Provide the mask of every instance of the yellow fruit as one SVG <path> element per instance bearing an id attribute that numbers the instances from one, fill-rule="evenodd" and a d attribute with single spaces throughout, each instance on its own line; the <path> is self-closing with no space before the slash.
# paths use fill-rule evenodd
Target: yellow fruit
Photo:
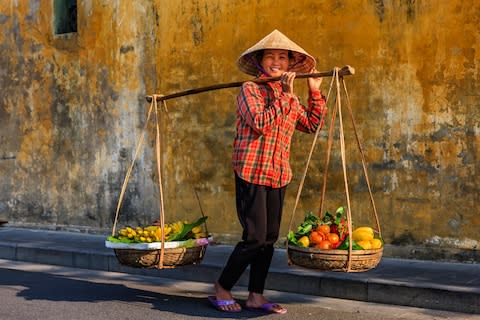
<path id="1" fill-rule="evenodd" d="M 156 226 L 148 226 L 144 228 L 144 232 L 145 230 L 149 232 L 155 231 L 154 232 L 160 227 Z"/>
<path id="2" fill-rule="evenodd" d="M 162 241 L 162 229 L 159 227 L 158 227 L 155 232 L 154 236 L 151 237 L 154 237 L 156 241 Z M 165 236 L 166 238 L 171 231 L 171 227 L 165 226 L 164 229 Z"/>
<path id="3" fill-rule="evenodd" d="M 195 233 L 194 236 L 196 239 L 201 238 L 207 238 L 207 234 L 203 232 L 199 232 L 201 233 Z"/>
<path id="4" fill-rule="evenodd" d="M 367 250 L 372 249 L 372 245 L 370 241 L 368 240 L 359 240 L 361 241 L 357 241 L 357 244 L 363 248 L 365 250 Z"/>
<path id="5" fill-rule="evenodd" d="M 365 227 L 359 227 L 354 230 L 355 231 L 365 231 L 371 233 L 375 232 L 374 231 L 371 227 L 369 227 L 363 226 Z"/>
<path id="6" fill-rule="evenodd" d="M 374 239 L 370 241 L 371 243 L 372 250 L 373 249 L 377 249 L 381 248 L 383 244 L 381 240 L 379 239 Z"/>
<path id="7" fill-rule="evenodd" d="M 309 240 L 308 236 L 302 236 L 298 241 L 299 244 L 304 247 L 308 247 L 309 245 Z"/>
<path id="8" fill-rule="evenodd" d="M 195 234 L 200 233 L 202 231 L 202 227 L 201 226 L 197 226 L 193 228 L 192 227 L 192 232 Z"/>
<path id="9" fill-rule="evenodd" d="M 367 240 L 369 241 L 373 239 L 374 237 L 374 232 L 372 228 L 368 227 L 358 227 L 360 228 L 356 228 L 352 233 L 352 239 L 358 242 L 359 241 Z"/>
<path id="10" fill-rule="evenodd" d="M 184 224 L 182 221 L 178 221 L 171 224 L 171 228 L 173 233 L 179 233 L 183 230 Z"/>

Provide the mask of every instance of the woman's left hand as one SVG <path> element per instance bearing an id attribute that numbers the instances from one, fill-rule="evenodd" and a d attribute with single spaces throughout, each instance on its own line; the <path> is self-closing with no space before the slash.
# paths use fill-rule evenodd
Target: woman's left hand
<path id="1" fill-rule="evenodd" d="M 294 81 L 296 74 L 295 72 L 286 72 L 282 74 L 280 81 L 281 81 L 283 93 L 284 92 L 292 94 L 294 93 L 293 88 Z"/>
<path id="2" fill-rule="evenodd" d="M 310 91 L 316 91 L 320 90 L 320 88 L 323 78 L 319 77 L 309 77 L 307 80 Z M 318 71 L 314 68 L 309 72 L 312 73 L 317 73 Z"/>

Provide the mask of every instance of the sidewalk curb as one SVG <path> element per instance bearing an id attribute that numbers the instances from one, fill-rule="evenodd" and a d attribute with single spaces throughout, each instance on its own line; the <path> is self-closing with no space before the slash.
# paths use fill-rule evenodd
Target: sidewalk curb
<path id="1" fill-rule="evenodd" d="M 286 250 L 276 249 L 266 286 L 267 290 L 285 291 L 295 293 L 371 302 L 442 310 L 466 313 L 480 313 L 480 265 L 433 263 L 424 263 L 407 260 L 383 258 L 377 268 L 366 272 L 353 273 L 337 272 L 323 272 L 287 265 Z M 210 245 L 202 262 L 198 265 L 159 270 L 135 268 L 119 265 L 113 250 L 104 247 L 104 236 L 48 231 L 39 231 L 25 232 L 24 239 L 14 239 L 6 228 L 0 231 L 0 258 L 10 260 L 63 266 L 86 269 L 117 272 L 140 275 L 157 276 L 174 279 L 212 283 L 217 279 L 233 247 L 225 245 Z M 473 279 L 461 279 L 451 278 L 456 281 L 450 284 L 441 274 L 452 276 L 452 270 L 457 271 L 459 277 L 467 275 Z M 248 284 L 248 271 L 240 280 L 238 284 L 244 286 Z"/>

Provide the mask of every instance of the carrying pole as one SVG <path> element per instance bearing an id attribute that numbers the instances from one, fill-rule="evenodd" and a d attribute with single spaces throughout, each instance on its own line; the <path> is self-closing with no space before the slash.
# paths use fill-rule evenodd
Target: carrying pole
<path id="1" fill-rule="evenodd" d="M 235 82 L 226 83 L 213 85 L 199 88 L 191 89 L 167 95 L 157 95 L 156 97 L 157 101 L 162 101 L 174 98 L 195 94 L 203 92 L 227 88 L 239 87 L 245 82 L 249 81 L 257 83 L 265 83 L 280 80 L 280 76 L 276 77 L 260 78 L 250 80 Z M 315 77 L 330 77 L 334 75 L 335 70 L 330 70 L 332 71 L 327 71 L 315 73 L 298 73 L 295 78 L 296 79 Z M 343 76 L 352 75 L 356 73 L 353 67 L 346 65 L 338 71 L 338 76 L 342 77 Z M 152 96 L 147 94 L 146 99 L 149 103 L 152 101 Z"/>

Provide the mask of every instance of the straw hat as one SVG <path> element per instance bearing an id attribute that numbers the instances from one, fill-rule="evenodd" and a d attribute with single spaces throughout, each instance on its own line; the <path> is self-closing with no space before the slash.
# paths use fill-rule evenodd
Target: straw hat
<path id="1" fill-rule="evenodd" d="M 259 71 L 260 61 L 257 61 L 256 54 L 258 51 L 266 49 L 282 49 L 292 51 L 294 59 L 288 71 L 304 73 L 310 72 L 311 69 L 315 67 L 316 63 L 315 59 L 299 46 L 279 31 L 275 29 L 275 30 L 261 40 L 256 44 L 245 51 L 242 54 L 237 61 L 237 64 L 240 70 L 250 75 L 257 76 Z"/>

